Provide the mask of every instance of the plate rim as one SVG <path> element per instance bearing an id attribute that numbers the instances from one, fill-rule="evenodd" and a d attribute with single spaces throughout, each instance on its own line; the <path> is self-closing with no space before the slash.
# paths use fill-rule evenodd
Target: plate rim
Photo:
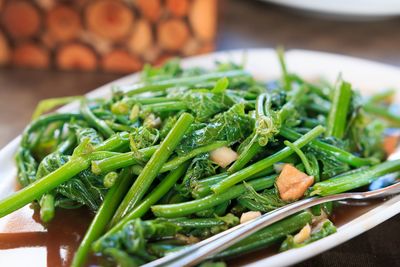
<path id="1" fill-rule="evenodd" d="M 369 0 L 353 1 L 341 0 L 331 1 L 309 0 L 305 1 L 301 0 L 260 0 L 260 1 L 295 9 L 329 15 L 335 15 L 351 19 L 351 16 L 356 16 L 352 19 L 363 18 L 377 18 L 394 17 L 400 15 L 400 3 L 395 0 L 385 0 L 386 4 L 379 1 Z"/>

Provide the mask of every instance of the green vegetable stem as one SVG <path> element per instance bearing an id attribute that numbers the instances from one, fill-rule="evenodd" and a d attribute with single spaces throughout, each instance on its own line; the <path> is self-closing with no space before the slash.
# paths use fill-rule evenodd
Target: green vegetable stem
<path id="1" fill-rule="evenodd" d="M 345 192 L 350 190 L 355 189 L 368 184 L 380 177 L 386 174 L 395 172 L 400 171 L 400 160 L 394 160 L 392 161 L 387 161 L 377 165 L 355 172 L 351 172 L 348 174 L 343 174 L 336 178 L 335 177 L 315 184 L 311 193 L 311 195 L 318 195 L 325 196 Z"/>
<path id="2" fill-rule="evenodd" d="M 351 84 L 344 81 L 340 81 L 334 91 L 334 93 L 331 108 L 328 116 L 326 136 L 332 136 L 340 139 L 343 138 L 347 124 L 347 118 L 352 96 Z"/>
<path id="3" fill-rule="evenodd" d="M 217 194 L 219 194 L 226 191 L 234 185 L 263 170 L 269 167 L 278 162 L 283 160 L 295 152 L 290 147 L 286 147 L 281 150 L 270 156 L 253 164 L 248 167 L 241 170 L 231 175 L 225 179 L 216 184 L 211 187 L 213 191 Z M 302 136 L 293 143 L 296 147 L 300 148 L 306 145 L 325 131 L 324 127 L 320 126 L 317 126 L 303 136 Z"/>
<path id="4" fill-rule="evenodd" d="M 92 244 L 104 231 L 109 221 L 112 217 L 120 202 L 123 198 L 133 181 L 133 176 L 129 168 L 124 168 L 121 172 L 116 182 L 107 194 L 101 206 L 97 212 L 87 231 L 76 252 L 75 253 L 71 266 L 76 267 L 84 266 L 87 259 L 88 253 L 90 252 Z"/>
<path id="5" fill-rule="evenodd" d="M 152 206 L 152 211 L 157 217 L 174 218 L 185 216 L 201 211 L 208 209 L 223 203 L 229 200 L 234 199 L 246 192 L 246 188 L 244 184 L 231 187 L 228 191 L 218 194 L 209 195 L 203 198 L 186 202 L 176 204 L 156 205 Z M 260 178 L 247 182 L 251 186 L 256 190 L 262 190 L 273 186 L 276 176 L 267 176 L 269 177 Z"/>
<path id="6" fill-rule="evenodd" d="M 158 174 L 164 163 L 165 163 L 181 140 L 194 119 L 189 113 L 183 113 L 165 138 L 145 166 L 143 170 L 137 178 L 122 202 L 113 218 L 111 225 L 115 225 L 119 221 L 131 210 L 136 207 Z"/>

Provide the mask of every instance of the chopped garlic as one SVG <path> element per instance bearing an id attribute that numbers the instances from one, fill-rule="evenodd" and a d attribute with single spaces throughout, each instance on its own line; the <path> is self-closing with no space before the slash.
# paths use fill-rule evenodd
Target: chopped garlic
<path id="1" fill-rule="evenodd" d="M 131 121 L 135 121 L 139 118 L 140 110 L 140 106 L 138 105 L 134 105 L 131 110 L 129 118 Z"/>
<path id="2" fill-rule="evenodd" d="M 226 167 L 233 162 L 238 158 L 238 154 L 230 148 L 225 146 L 225 147 L 218 148 L 214 150 L 210 153 L 210 159 L 221 167 L 224 168 Z"/>
<path id="3" fill-rule="evenodd" d="M 309 238 L 310 238 L 311 234 L 311 228 L 309 224 L 306 224 L 300 231 L 300 232 L 295 235 L 293 239 L 294 243 L 299 244 L 303 242 Z"/>
<path id="4" fill-rule="evenodd" d="M 328 219 L 324 219 L 320 221 L 315 225 L 313 225 L 312 229 L 311 234 L 319 232 L 323 227 L 324 224 L 327 220 L 328 222 Z"/>
<path id="5" fill-rule="evenodd" d="M 144 125 L 145 125 L 152 128 L 158 128 L 160 127 L 162 122 L 160 118 L 155 116 L 153 113 L 151 113 L 145 118 Z"/>
<path id="6" fill-rule="evenodd" d="M 182 234 L 176 234 L 175 237 L 176 239 L 189 245 L 192 244 L 194 244 L 200 242 L 200 239 L 197 237 L 190 235 L 191 236 L 186 236 Z"/>
<path id="7" fill-rule="evenodd" d="M 244 223 L 248 221 L 250 221 L 256 218 L 261 216 L 261 212 L 259 211 L 248 211 L 250 212 L 246 212 L 241 215 L 240 220 L 240 224 Z"/>
<path id="8" fill-rule="evenodd" d="M 278 162 L 280 163 L 275 163 L 273 166 L 275 172 L 279 174 L 282 170 L 284 166 L 286 163 Z"/>
<path id="9" fill-rule="evenodd" d="M 326 220 L 328 217 L 328 215 L 324 212 L 326 211 L 322 210 L 320 215 L 318 216 L 313 216 L 312 221 L 312 223 L 311 223 L 313 227 L 316 225 L 317 225 L 321 222 L 326 221 Z"/>

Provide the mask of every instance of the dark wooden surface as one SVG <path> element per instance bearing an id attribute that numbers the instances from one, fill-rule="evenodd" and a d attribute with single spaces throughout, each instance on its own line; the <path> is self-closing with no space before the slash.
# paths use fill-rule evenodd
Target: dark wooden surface
<path id="1" fill-rule="evenodd" d="M 303 13 L 285 9 L 255 1 L 245 0 L 229 0 L 222 3 L 219 35 L 217 46 L 218 50 L 259 47 L 274 47 L 279 44 L 289 48 L 296 48 L 309 49 L 346 54 L 361 57 L 400 66 L 400 18 L 388 20 L 363 22 L 338 21 L 331 18 L 323 18 L 315 16 L 308 16 Z M 0 69 L 0 148 L 21 132 L 28 121 L 35 106 L 40 99 L 52 97 L 82 94 L 119 77 L 114 74 L 43 71 Z M 298 265 L 302 266 L 400 266 L 400 232 L 399 228 L 400 216 L 398 215 L 375 228 L 348 242 Z"/>

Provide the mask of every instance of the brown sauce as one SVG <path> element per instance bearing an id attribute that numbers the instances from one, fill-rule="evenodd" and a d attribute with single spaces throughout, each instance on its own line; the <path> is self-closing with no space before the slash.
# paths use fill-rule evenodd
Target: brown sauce
<path id="1" fill-rule="evenodd" d="M 31 266 L 33 262 L 37 266 L 49 266 L 47 267 L 70 266 L 73 255 L 90 223 L 92 216 L 86 209 L 68 210 L 58 210 L 55 219 L 47 226 L 40 223 L 38 212 L 33 209 L 31 204 L 14 213 L 0 219 L 0 257 L 2 262 L 7 262 L 14 266 Z M 334 214 L 332 218 L 336 225 L 340 226 L 350 221 L 376 207 L 383 202 L 381 200 L 372 201 L 356 206 L 352 205 L 338 204 L 334 210 Z M 279 246 L 275 245 L 268 248 L 260 250 L 227 260 L 228 266 L 241 266 L 247 263 L 253 262 L 274 254 L 278 252 Z M 96 266 L 95 261 L 91 260 L 90 266 Z"/>
<path id="2" fill-rule="evenodd" d="M 244 266 L 244 265 L 252 263 L 275 254 L 279 251 L 279 244 L 276 244 L 269 247 L 264 248 L 256 251 L 245 254 L 230 258 L 225 261 L 226 262 L 228 266 L 236 267 L 237 266 Z"/>
<path id="3" fill-rule="evenodd" d="M 86 209 L 68 210 L 57 210 L 56 215 L 53 221 L 47 225 L 41 225 L 38 212 L 29 205 L 16 212 L 0 219 L 0 254 L 1 262 L 7 262 L 9 266 L 46 266 L 51 267 L 66 266 L 70 266 L 73 255 L 79 244 L 93 216 Z"/>
<path id="4" fill-rule="evenodd" d="M 338 203 L 337 204 L 334 209 L 332 218 L 331 219 L 336 226 L 339 227 L 343 225 L 377 207 L 385 201 L 385 199 L 376 199 L 363 202 L 355 202 L 355 201 L 348 203 L 344 204 Z"/>

